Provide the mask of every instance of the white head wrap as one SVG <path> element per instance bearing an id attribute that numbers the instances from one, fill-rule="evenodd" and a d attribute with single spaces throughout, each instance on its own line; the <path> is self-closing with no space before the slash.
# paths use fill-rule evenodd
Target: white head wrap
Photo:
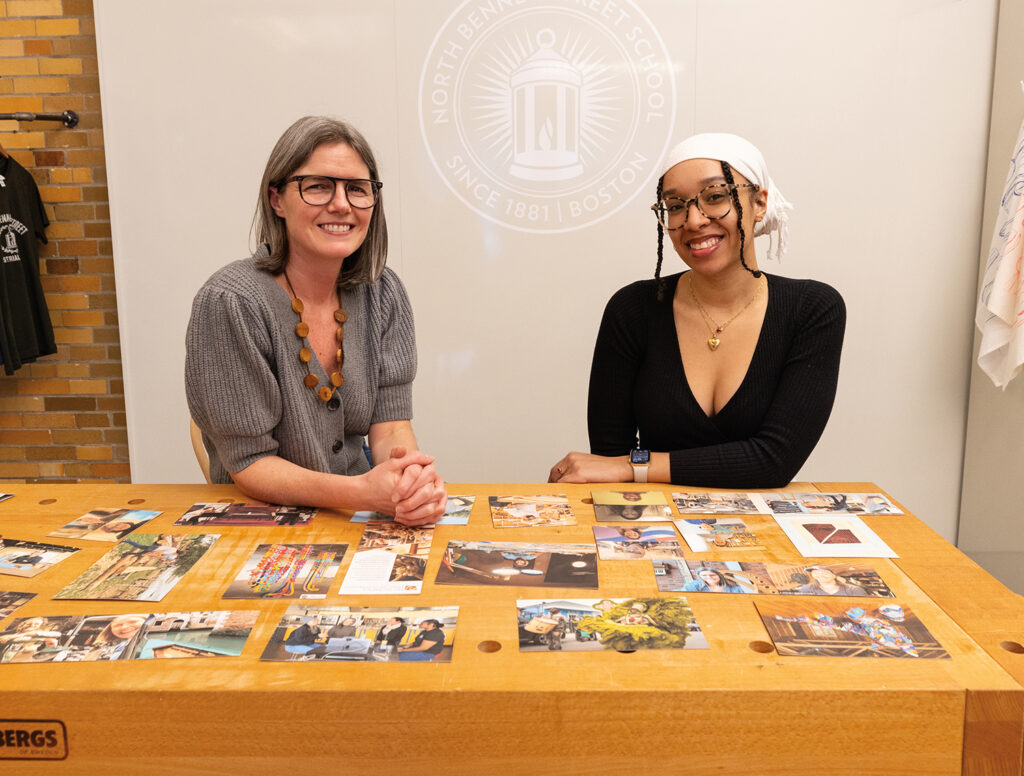
<path id="1" fill-rule="evenodd" d="M 769 175 L 765 161 L 759 150 L 747 140 L 736 135 L 725 133 L 704 133 L 695 135 L 681 142 L 670 151 L 663 166 L 661 176 L 678 163 L 692 159 L 704 158 L 726 162 L 749 181 L 767 190 L 767 207 L 765 216 L 755 227 L 754 236 L 769 235 L 768 258 L 779 259 L 785 253 L 788 242 L 788 219 L 792 204 L 785 199 Z"/>

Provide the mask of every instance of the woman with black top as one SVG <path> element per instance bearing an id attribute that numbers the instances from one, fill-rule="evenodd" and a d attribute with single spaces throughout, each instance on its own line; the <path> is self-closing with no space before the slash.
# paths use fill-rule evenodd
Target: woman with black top
<path id="1" fill-rule="evenodd" d="M 723 488 L 767 488 L 784 486 L 795 476 L 822 434 L 834 402 L 845 323 L 845 306 L 838 292 L 823 283 L 768 275 L 759 270 L 752 237 L 764 234 L 770 237 L 768 256 L 785 251 L 789 205 L 771 179 L 760 152 L 746 140 L 729 134 L 699 134 L 684 141 L 670 153 L 657 187 L 658 259 L 654 279 L 636 282 L 618 291 L 607 305 L 597 339 L 590 380 L 588 418 L 591 453 L 570 452 L 551 469 L 550 482 L 661 482 Z M 690 271 L 661 278 L 664 235 Z"/>

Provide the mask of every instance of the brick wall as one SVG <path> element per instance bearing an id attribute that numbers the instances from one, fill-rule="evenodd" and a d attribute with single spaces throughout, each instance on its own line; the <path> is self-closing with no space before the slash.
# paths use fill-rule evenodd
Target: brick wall
<path id="1" fill-rule="evenodd" d="M 127 481 L 130 477 L 111 241 L 92 0 L 0 0 L 0 112 L 60 113 L 69 108 L 81 116 L 77 129 L 65 129 L 60 122 L 0 122 L 0 146 L 34 175 L 51 222 L 40 268 L 59 352 L 23 367 L 12 376 L 0 376 L 0 491 L 4 480 L 18 481 L 101 480 Z"/>

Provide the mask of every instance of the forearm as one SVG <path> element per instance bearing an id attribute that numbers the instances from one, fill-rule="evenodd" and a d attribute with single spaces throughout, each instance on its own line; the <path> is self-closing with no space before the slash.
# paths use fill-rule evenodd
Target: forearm
<path id="1" fill-rule="evenodd" d="M 402 447 L 408 452 L 418 450 L 416 439 L 412 429 L 411 422 L 407 420 L 401 420 L 372 424 L 369 429 L 368 440 L 374 462 L 378 463 L 389 458 L 392 450 L 398 447 Z"/>
<path id="2" fill-rule="evenodd" d="M 355 510 L 369 508 L 370 497 L 364 475 L 348 476 L 313 471 L 297 465 L 277 456 L 267 456 L 259 459 L 241 471 L 232 474 L 235 483 L 248 497 L 275 504 L 338 508 Z"/>

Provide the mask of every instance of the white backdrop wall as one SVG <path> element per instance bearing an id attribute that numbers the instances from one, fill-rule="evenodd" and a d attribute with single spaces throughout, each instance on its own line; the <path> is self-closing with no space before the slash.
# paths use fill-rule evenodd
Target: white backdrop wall
<path id="1" fill-rule="evenodd" d="M 351 120 L 371 139 L 381 163 L 394 266 L 407 285 L 416 315 L 420 362 L 414 393 L 417 436 L 450 481 L 538 481 L 567 449 L 586 449 L 586 386 L 594 338 L 604 303 L 619 286 L 654 273 L 655 227 L 647 206 L 653 201 L 656 164 L 667 145 L 694 131 L 732 131 L 750 137 L 764 152 L 775 180 L 794 204 L 790 253 L 767 271 L 823 279 L 842 291 L 849 314 L 839 393 L 832 419 L 802 479 L 877 481 L 949 539 L 956 532 L 997 0 L 870 0 L 855 4 L 789 0 L 767 4 L 746 0 L 397 0 L 368 4 L 337 0 L 95 1 L 133 480 L 140 483 L 201 480 L 188 443 L 182 376 L 184 330 L 193 293 L 216 268 L 245 254 L 258 183 L 268 152 L 283 129 L 302 114 L 323 113 Z M 510 96 L 519 73 L 550 47 L 567 62 L 580 97 L 579 125 L 526 126 Z M 563 153 L 567 173 L 520 151 L 529 131 Z M 678 259 L 669 254 L 665 271 L 677 271 Z"/>

